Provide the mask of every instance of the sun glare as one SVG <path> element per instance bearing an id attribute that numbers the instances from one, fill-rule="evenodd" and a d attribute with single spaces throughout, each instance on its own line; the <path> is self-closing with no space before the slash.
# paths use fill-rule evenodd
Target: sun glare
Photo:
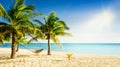
<path id="1" fill-rule="evenodd" d="M 81 28 L 87 31 L 91 31 L 90 32 L 94 31 L 98 32 L 96 31 L 102 31 L 106 29 L 110 29 L 112 24 L 113 24 L 115 17 L 115 13 L 111 10 L 105 10 L 101 11 L 95 14 L 95 13 L 91 16 L 92 17 L 88 19 L 82 27 L 84 28 Z"/>
<path id="2" fill-rule="evenodd" d="M 101 19 L 104 19 L 102 20 L 103 22 L 102 23 L 106 25 L 111 25 L 112 21 L 113 23 L 114 17 L 114 13 L 111 11 L 103 11 L 101 15 Z"/>
<path id="3" fill-rule="evenodd" d="M 87 22 L 86 20 L 82 26 L 75 27 L 79 29 L 80 33 L 81 34 L 77 33 L 74 34 L 75 38 L 74 40 L 78 40 L 79 43 L 79 41 L 84 42 L 101 42 L 99 41 L 103 42 L 107 40 L 106 38 L 106 40 L 101 38 L 101 37 L 105 36 L 104 37 L 106 36 L 106 32 L 110 30 L 111 30 L 112 26 L 113 22 L 114 23 L 116 15 L 114 11 L 113 10 L 109 10 L 105 9 L 105 10 L 100 11 L 96 13 L 93 13 L 90 18 L 86 18 Z M 109 35 L 108 36 L 109 38 Z"/>

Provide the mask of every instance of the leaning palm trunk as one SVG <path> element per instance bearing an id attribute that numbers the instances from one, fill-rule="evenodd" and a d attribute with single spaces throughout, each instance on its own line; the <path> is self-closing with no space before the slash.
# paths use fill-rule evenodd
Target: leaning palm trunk
<path id="1" fill-rule="evenodd" d="M 16 36 L 14 31 L 12 34 L 12 40 L 11 53 L 11 57 L 13 60 L 16 56 L 16 49 L 15 38 Z"/>
<path id="2" fill-rule="evenodd" d="M 17 51 L 18 53 L 20 46 L 21 45 L 17 45 L 16 53 Z"/>
<path id="3" fill-rule="evenodd" d="M 51 55 L 51 51 L 50 42 L 50 35 L 48 33 L 48 55 Z"/>

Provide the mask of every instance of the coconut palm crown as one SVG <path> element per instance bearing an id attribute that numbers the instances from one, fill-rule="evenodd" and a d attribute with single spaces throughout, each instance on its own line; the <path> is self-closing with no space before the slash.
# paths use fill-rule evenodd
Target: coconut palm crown
<path id="1" fill-rule="evenodd" d="M 15 43 L 17 39 L 17 36 L 25 36 L 25 32 L 26 33 L 30 32 L 29 33 L 33 32 L 34 26 L 30 20 L 32 13 L 34 9 L 35 8 L 31 5 L 26 5 L 24 4 L 24 0 L 15 0 L 15 2 L 11 9 L 7 11 L 2 5 L 1 3 L 0 6 L 0 16 L 4 18 L 5 18 L 5 20 L 9 21 L 7 22 L 0 22 L 0 34 L 4 35 L 3 40 L 10 40 L 10 39 L 12 40 L 11 53 L 11 58 L 15 58 L 16 56 L 16 43 Z M 1 41 L 2 43 L 2 40 Z"/>
<path id="2" fill-rule="evenodd" d="M 36 19 L 37 20 L 33 20 L 39 23 L 39 27 L 37 27 L 41 30 L 43 30 L 41 31 L 45 34 L 47 41 L 48 39 L 48 55 L 51 55 L 50 40 L 51 40 L 57 44 L 60 44 L 60 42 L 58 38 L 58 36 L 61 36 L 68 35 L 68 36 L 72 34 L 69 33 L 65 31 L 70 29 L 69 28 L 64 21 L 60 20 L 57 16 L 56 18 L 56 12 L 52 11 L 54 12 L 51 12 L 49 16 L 45 16 L 44 20 L 45 22 L 45 24 L 44 24 L 40 21 Z"/>

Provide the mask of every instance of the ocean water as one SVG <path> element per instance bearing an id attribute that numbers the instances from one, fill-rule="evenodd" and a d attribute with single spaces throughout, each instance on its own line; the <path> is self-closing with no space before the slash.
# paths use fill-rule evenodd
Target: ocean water
<path id="1" fill-rule="evenodd" d="M 74 53 L 87 54 L 99 54 L 102 55 L 100 54 L 105 55 L 113 55 L 120 56 L 120 43 L 62 43 L 62 45 L 57 45 L 53 43 L 51 43 L 51 50 L 53 51 L 68 52 Z M 24 44 L 22 44 L 21 43 L 20 48 L 25 49 L 31 50 L 32 49 L 36 50 L 41 49 L 47 50 L 47 43 L 32 43 L 28 45 Z M 4 44 L 0 44 L 0 48 L 10 48 L 11 46 L 11 44 L 10 43 L 6 43 Z"/>

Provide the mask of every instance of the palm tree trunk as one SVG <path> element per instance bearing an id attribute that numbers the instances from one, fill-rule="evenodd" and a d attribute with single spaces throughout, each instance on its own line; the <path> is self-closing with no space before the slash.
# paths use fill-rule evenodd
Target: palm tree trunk
<path id="1" fill-rule="evenodd" d="M 16 47 L 15 42 L 15 38 L 16 36 L 14 31 L 12 34 L 12 40 L 11 53 L 11 57 L 13 60 L 16 56 Z"/>
<path id="2" fill-rule="evenodd" d="M 20 51 L 19 50 L 20 44 L 18 45 L 17 46 L 16 52 Z"/>
<path id="3" fill-rule="evenodd" d="M 50 42 L 50 35 L 48 33 L 48 55 L 51 55 L 51 51 Z"/>

